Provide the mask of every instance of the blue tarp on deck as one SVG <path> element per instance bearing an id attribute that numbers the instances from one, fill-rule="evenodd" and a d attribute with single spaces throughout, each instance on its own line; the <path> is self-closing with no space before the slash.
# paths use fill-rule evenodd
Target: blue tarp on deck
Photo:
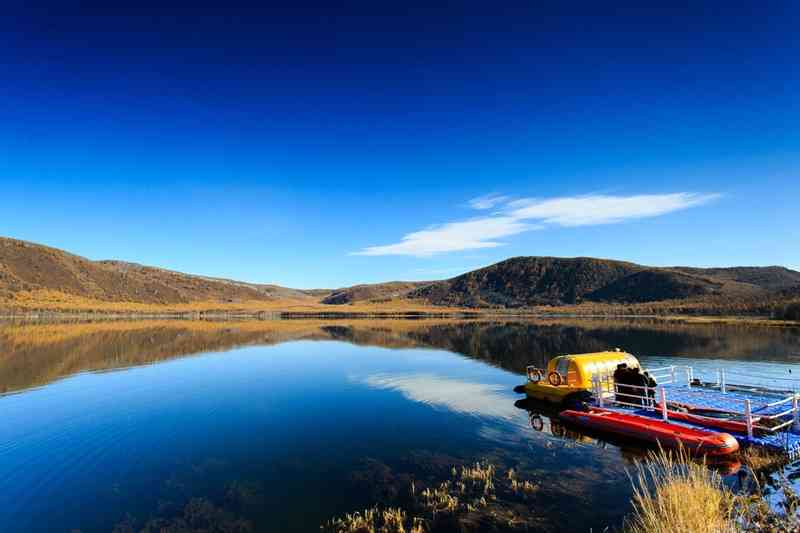
<path id="1" fill-rule="evenodd" d="M 744 401 L 749 399 L 751 403 L 752 415 L 773 415 L 787 410 L 792 407 L 792 403 L 784 403 L 777 406 L 767 407 L 767 404 L 785 399 L 788 395 L 755 391 L 733 390 L 723 393 L 717 389 L 702 387 L 683 385 L 668 384 L 664 386 L 668 401 L 687 404 L 697 407 L 709 408 L 744 414 Z"/>
<path id="2" fill-rule="evenodd" d="M 777 414 L 792 409 L 792 403 L 788 402 L 775 406 L 767 405 L 784 399 L 787 395 L 760 391 L 734 390 L 723 393 L 719 389 L 685 385 L 669 384 L 664 385 L 667 401 L 690 405 L 694 407 L 714 409 L 744 414 L 744 400 L 751 400 L 751 414 L 764 416 Z M 744 433 L 729 432 L 744 446 L 751 445 L 786 451 L 792 461 L 800 458 L 800 431 L 790 429 L 775 433 L 759 434 L 750 438 Z M 652 417 L 660 418 L 660 411 L 617 406 L 604 405 L 605 408 Z M 670 422 L 698 429 L 709 429 L 682 421 L 670 420 Z M 783 421 L 791 420 L 791 415 L 782 418 Z"/>

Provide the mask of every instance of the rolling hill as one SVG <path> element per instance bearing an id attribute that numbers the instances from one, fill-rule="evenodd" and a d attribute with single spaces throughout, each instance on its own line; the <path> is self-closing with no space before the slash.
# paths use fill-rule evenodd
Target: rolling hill
<path id="1" fill-rule="evenodd" d="M 248 311 L 287 309 L 290 305 L 302 312 L 319 312 L 373 309 L 381 305 L 381 312 L 399 309 L 408 312 L 422 308 L 477 308 L 510 309 L 591 304 L 610 306 L 627 306 L 661 302 L 713 303 L 718 310 L 722 301 L 726 309 L 765 308 L 762 302 L 795 302 L 800 294 L 800 273 L 783 267 L 732 267 L 728 268 L 652 267 L 621 261 L 594 258 L 516 257 L 445 280 L 428 282 L 393 282 L 355 286 L 332 290 L 301 290 L 266 284 L 257 284 L 189 274 L 115 260 L 94 261 L 53 248 L 14 239 L 0 238 L 0 308 L 63 310 L 73 308 L 72 299 L 80 299 L 81 309 L 106 309 L 117 303 L 155 306 L 159 308 L 202 303 L 202 309 L 240 309 Z M 53 295 L 55 303 L 39 305 Z"/>
<path id="2" fill-rule="evenodd" d="M 333 305 L 347 304 L 362 301 L 371 301 L 392 299 L 405 297 L 413 290 L 431 283 L 432 282 L 387 282 L 385 283 L 356 285 L 351 287 L 335 290 L 321 300 L 321 303 Z"/>
<path id="3" fill-rule="evenodd" d="M 49 290 L 80 297 L 109 302 L 134 302 L 165 305 L 201 301 L 231 302 L 261 300 L 267 301 L 288 298 L 309 299 L 314 297 L 302 291 L 271 285 L 252 284 L 223 279 L 192 275 L 121 261 L 93 261 L 54 248 L 9 238 L 0 238 L 0 295 L 10 296 L 19 291 Z"/>
<path id="4" fill-rule="evenodd" d="M 443 281 L 433 283 L 418 289 L 408 295 L 413 298 L 421 298 L 438 305 L 453 305 L 475 307 L 517 307 L 574 303 L 580 300 L 584 295 L 638 271 L 640 267 L 631 263 L 589 258 L 566 259 L 547 257 L 517 257 Z"/>
<path id="5" fill-rule="evenodd" d="M 774 295 L 787 294 L 800 289 L 800 273 L 781 267 L 739 267 L 706 269 L 686 267 L 659 268 L 606 259 L 584 258 L 517 257 L 446 280 L 427 283 L 413 287 L 409 284 L 406 292 L 401 292 L 395 296 L 424 301 L 433 305 L 444 305 L 456 307 L 476 307 L 513 308 L 573 305 L 590 302 L 613 304 L 632 304 L 678 300 L 721 298 L 745 300 Z M 338 290 L 335 294 L 344 295 L 338 302 L 328 301 L 323 303 L 341 303 L 367 300 L 377 295 L 392 291 L 396 292 L 403 285 L 394 281 L 389 288 L 372 284 L 369 292 L 363 293 L 355 288 Z"/>
<path id="6" fill-rule="evenodd" d="M 444 281 L 436 282 L 411 292 L 408 296 L 422 298 L 436 304 L 503 307 L 523 307 L 539 305 L 572 305 L 588 302 L 621 303 L 627 304 L 717 296 L 735 298 L 753 298 L 800 286 L 800 273 L 780 267 L 742 267 L 706 269 L 683 267 L 658 268 L 605 259 L 581 258 L 517 257 Z"/>

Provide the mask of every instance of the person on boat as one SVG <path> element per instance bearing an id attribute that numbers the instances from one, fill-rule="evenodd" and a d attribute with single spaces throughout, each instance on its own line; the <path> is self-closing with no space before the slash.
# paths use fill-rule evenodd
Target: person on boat
<path id="1" fill-rule="evenodd" d="M 643 406 L 647 404 L 647 399 L 655 396 L 655 392 L 654 387 L 657 385 L 654 379 L 646 372 L 642 373 L 638 367 L 633 368 L 629 368 L 626 363 L 620 363 L 614 373 L 614 379 L 617 385 L 617 396 L 622 401 L 631 404 Z M 643 387 L 648 387 L 645 394 Z"/>
<path id="2" fill-rule="evenodd" d="M 614 380 L 616 384 L 616 394 L 619 400 L 628 403 L 633 403 L 637 400 L 635 389 L 626 385 L 632 385 L 631 376 L 632 369 L 629 369 L 626 363 L 619 363 L 613 375 Z"/>
<path id="3" fill-rule="evenodd" d="M 647 392 L 647 396 L 650 398 L 655 398 L 656 392 L 655 388 L 657 387 L 657 383 L 653 377 L 646 371 L 643 374 L 644 386 L 648 387 Z"/>

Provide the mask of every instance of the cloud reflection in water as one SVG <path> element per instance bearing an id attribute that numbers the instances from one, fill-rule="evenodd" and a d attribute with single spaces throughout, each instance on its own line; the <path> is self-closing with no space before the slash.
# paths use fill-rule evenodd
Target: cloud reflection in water
<path id="1" fill-rule="evenodd" d="M 502 385 L 471 382 L 455 378 L 438 376 L 431 374 L 373 374 L 365 378 L 351 377 L 354 381 L 364 383 L 373 388 L 399 391 L 408 399 L 436 407 L 443 407 L 453 412 L 507 421 L 517 423 L 520 419 L 520 410 L 514 406 L 514 399 L 506 394 L 507 387 Z"/>

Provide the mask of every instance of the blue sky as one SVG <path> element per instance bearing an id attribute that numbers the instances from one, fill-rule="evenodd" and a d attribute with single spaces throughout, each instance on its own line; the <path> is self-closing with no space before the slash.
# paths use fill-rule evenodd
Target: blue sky
<path id="1" fill-rule="evenodd" d="M 189 272 L 298 287 L 338 287 L 360 282 L 444 278 L 516 255 L 597 256 L 658 265 L 783 265 L 800 269 L 797 207 L 800 200 L 800 42 L 795 36 L 800 13 L 797 3 L 705 4 L 693 8 L 575 5 L 561 12 L 522 3 L 499 6 L 465 2 L 449 7 L 349 3 L 337 8 L 308 4 L 291 8 L 227 6 L 227 13 L 195 4 L 191 11 L 163 3 L 130 7 L 83 4 L 81 13 L 37 2 L 12 3 L 0 26 L 0 234 L 56 246 L 93 259 L 117 258 Z"/>

